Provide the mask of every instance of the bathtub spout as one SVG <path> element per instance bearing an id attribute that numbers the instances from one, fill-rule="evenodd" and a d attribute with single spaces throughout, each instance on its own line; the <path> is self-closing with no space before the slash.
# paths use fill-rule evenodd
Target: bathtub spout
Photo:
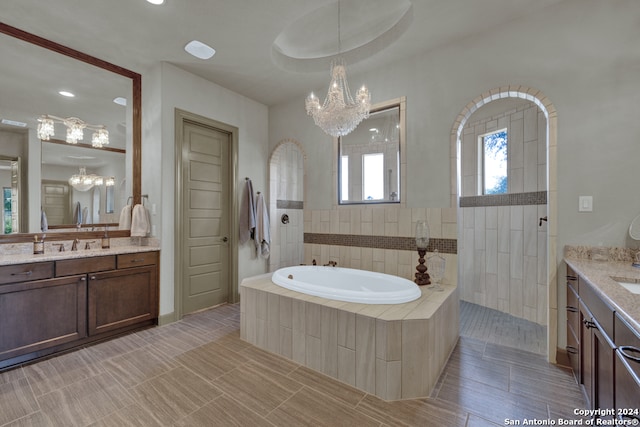
<path id="1" fill-rule="evenodd" d="M 312 265 L 315 265 L 313 266 L 317 265 L 317 263 L 315 259 L 312 260 Z"/>
<path id="2" fill-rule="evenodd" d="M 325 266 L 337 267 L 335 266 L 337 266 L 337 262 L 335 261 L 329 261 L 327 265 L 326 263 Z"/>

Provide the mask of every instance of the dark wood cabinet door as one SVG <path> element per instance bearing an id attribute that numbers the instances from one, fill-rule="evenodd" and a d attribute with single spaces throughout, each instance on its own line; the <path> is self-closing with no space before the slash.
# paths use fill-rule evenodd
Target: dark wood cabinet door
<path id="1" fill-rule="evenodd" d="M 31 353 L 80 339 L 86 336 L 86 275 L 9 284 L 0 286 L 0 361 Z"/>
<path id="2" fill-rule="evenodd" d="M 593 364 L 592 333 L 590 328 L 591 314 L 581 302 L 580 304 L 580 334 L 579 338 L 580 342 L 580 353 L 581 359 L 580 368 L 581 366 L 580 373 L 581 383 L 588 401 L 591 405 L 593 402 L 593 390 L 592 386 Z"/>
<path id="3" fill-rule="evenodd" d="M 634 365 L 640 365 L 639 361 L 625 358 L 622 352 L 616 352 L 615 363 L 615 408 L 619 411 L 618 418 L 623 419 L 632 419 L 640 420 L 640 383 L 640 378 L 634 373 Z M 633 354 L 632 356 L 636 357 L 639 355 Z"/>
<path id="4" fill-rule="evenodd" d="M 89 274 L 88 289 L 88 331 L 90 336 L 122 328 L 157 319 L 158 314 L 157 271 L 157 266 L 147 266 L 100 273 Z"/>
<path id="5" fill-rule="evenodd" d="M 607 337 L 602 331 L 597 328 L 592 328 L 593 350 L 593 377 L 593 408 L 608 409 L 614 408 L 614 365 L 615 349 Z M 615 416 L 604 416 L 603 419 L 613 419 Z"/>

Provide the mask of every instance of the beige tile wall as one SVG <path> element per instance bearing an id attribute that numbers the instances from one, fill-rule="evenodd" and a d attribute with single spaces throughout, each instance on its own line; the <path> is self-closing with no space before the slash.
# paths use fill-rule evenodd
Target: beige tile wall
<path id="1" fill-rule="evenodd" d="M 329 210 L 304 210 L 304 233 L 324 233 L 413 237 L 417 220 L 428 220 L 431 237 L 457 240 L 457 227 L 456 208 L 407 208 L 400 205 L 360 205 L 356 206 L 339 206 Z M 323 265 L 331 261 L 337 262 L 339 266 L 361 269 L 395 275 L 413 280 L 418 258 L 417 252 L 402 250 L 331 245 L 304 244 L 304 264 L 310 264 L 315 259 L 317 263 Z M 457 284 L 457 254 L 441 254 L 447 261 L 445 277 L 445 283 Z"/>
<path id="2" fill-rule="evenodd" d="M 521 205 L 517 206 L 486 206 L 461 208 L 460 236 L 458 249 L 462 262 L 460 270 L 459 284 L 462 299 L 520 317 L 543 325 L 547 325 L 547 223 L 538 224 L 539 218 L 547 215 L 547 205 Z M 546 190 L 546 119 L 542 111 L 533 103 L 527 102 L 522 106 L 494 117 L 467 124 L 464 129 L 462 140 L 462 195 L 467 196 L 477 196 L 477 172 L 478 136 L 493 130 L 507 128 L 509 149 L 509 193 L 533 192 Z"/>

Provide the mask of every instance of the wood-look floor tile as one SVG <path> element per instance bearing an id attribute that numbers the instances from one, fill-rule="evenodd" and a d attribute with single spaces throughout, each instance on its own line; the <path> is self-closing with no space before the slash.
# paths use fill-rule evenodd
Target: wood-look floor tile
<path id="1" fill-rule="evenodd" d="M 0 385 L 15 381 L 22 378 L 25 378 L 25 373 L 21 366 L 7 371 L 0 372 Z"/>
<path id="2" fill-rule="evenodd" d="M 169 356 L 174 357 L 199 346 L 209 343 L 211 341 L 203 336 L 202 331 L 189 325 L 185 325 L 180 322 L 176 322 L 158 329 L 153 338 L 153 344 Z"/>
<path id="3" fill-rule="evenodd" d="M 559 413 L 564 413 L 565 417 L 572 416 L 572 412 L 574 408 L 582 408 L 586 407 L 586 402 L 580 389 L 578 388 L 571 372 L 564 368 L 552 365 L 543 370 L 534 368 L 527 368 L 517 365 L 512 367 L 511 375 L 510 392 L 528 397 L 536 398 L 543 395 L 552 409 Z"/>
<path id="4" fill-rule="evenodd" d="M 495 343 L 487 343 L 483 357 L 488 359 L 506 362 L 516 365 L 527 367 L 535 367 L 543 369 L 547 369 L 554 365 L 549 364 L 545 356 L 526 351 L 516 348 L 494 344 Z"/>
<path id="5" fill-rule="evenodd" d="M 38 405 L 29 385 L 27 379 L 23 377 L 11 382 L 0 384 L 0 425 L 3 425 L 35 412 L 39 409 Z"/>
<path id="6" fill-rule="evenodd" d="M 148 345 L 137 350 L 132 351 L 116 357 L 111 358 L 103 363 L 103 367 L 121 384 L 126 388 L 132 388 L 151 378 L 157 376 L 178 366 L 173 360 L 157 349 L 152 345 Z"/>
<path id="7" fill-rule="evenodd" d="M 285 358 L 253 346 L 249 346 L 239 353 L 254 361 L 262 365 L 283 375 L 287 375 L 297 369 L 300 365 Z"/>
<path id="8" fill-rule="evenodd" d="M 446 375 L 437 397 L 441 401 L 458 405 L 467 411 L 483 417 L 495 423 L 502 423 L 505 419 L 540 418 L 548 418 L 548 406 L 543 400 L 544 396 L 534 399 L 513 394 L 479 382 L 450 375 Z"/>
<path id="9" fill-rule="evenodd" d="M 24 372 L 36 396 L 40 396 L 50 392 L 97 375 L 103 373 L 104 369 L 101 366 L 86 349 L 82 349 L 69 353 L 65 354 L 30 365 L 24 366 Z"/>
<path id="10" fill-rule="evenodd" d="M 133 397 L 106 372 L 51 392 L 37 398 L 43 413 L 47 415 L 55 426 L 85 426 L 133 403 Z"/>
<path id="11" fill-rule="evenodd" d="M 466 412 L 454 404 L 439 401 L 432 399 L 416 399 L 393 401 L 385 401 L 372 395 L 367 395 L 360 403 L 357 407 L 359 411 L 380 422 L 386 425 L 397 426 L 422 426 L 426 427 L 447 426 L 455 426 L 464 427 L 466 422 L 467 415 Z"/>
<path id="12" fill-rule="evenodd" d="M 37 411 L 8 424 L 2 426 L 4 427 L 56 427 L 47 416 L 40 411 Z"/>
<path id="13" fill-rule="evenodd" d="M 85 350 L 97 361 L 104 361 L 116 356 L 120 356 L 131 351 L 138 349 L 148 344 L 148 342 L 139 335 L 135 333 L 131 333 L 114 339 L 92 345 Z"/>
<path id="14" fill-rule="evenodd" d="M 164 374 L 149 380 L 134 388 L 137 403 L 146 410 L 154 414 L 159 419 L 168 424 L 176 421 L 188 415 L 222 394 L 221 390 L 182 366 L 180 366 Z"/>
<path id="15" fill-rule="evenodd" d="M 230 397 L 242 403 L 260 415 L 265 416 L 303 387 L 300 383 L 280 374 L 254 362 L 248 362 L 211 382 L 221 389 Z"/>
<path id="16" fill-rule="evenodd" d="M 497 424 L 480 417 L 477 416 L 473 414 L 469 414 L 468 420 L 466 426 L 467 427 L 494 427 L 503 426 L 504 422 L 500 424 Z"/>
<path id="17" fill-rule="evenodd" d="M 238 352 L 240 352 L 245 349 L 252 346 L 252 345 L 240 339 L 239 328 L 224 328 L 225 333 L 215 340 L 216 343 L 227 347 L 231 350 Z"/>
<path id="18" fill-rule="evenodd" d="M 120 427 L 124 426 L 139 427 L 161 427 L 167 425 L 156 418 L 154 414 L 137 404 L 133 404 L 117 411 L 99 420 L 89 427 Z"/>
<path id="19" fill-rule="evenodd" d="M 474 380 L 487 384 L 505 391 L 509 391 L 510 368 L 509 364 L 502 362 L 485 360 L 472 355 L 460 353 L 454 351 L 445 367 L 443 372 L 449 375 L 457 376 L 461 378 Z"/>
<path id="20" fill-rule="evenodd" d="M 333 379 L 308 368 L 301 366 L 288 375 L 289 377 L 311 388 L 326 394 L 343 403 L 349 406 L 354 407 L 363 399 L 366 393 L 349 385 Z"/>
<path id="21" fill-rule="evenodd" d="M 181 419 L 176 423 L 176 427 L 192 427 L 196 426 L 219 427 L 230 427 L 234 426 L 241 427 L 249 426 L 254 427 L 268 427 L 273 425 L 262 417 L 258 415 L 245 406 L 235 400 L 223 395 L 214 400 L 185 418 Z"/>
<path id="22" fill-rule="evenodd" d="M 380 426 L 380 421 L 375 420 L 356 410 L 333 399 L 329 396 L 306 387 L 298 392 L 268 415 L 265 419 L 278 426 L 325 426 L 329 427 L 346 426 L 350 427 L 359 426 Z"/>
<path id="23" fill-rule="evenodd" d="M 208 380 L 213 380 L 236 368 L 240 364 L 246 363 L 249 359 L 243 355 L 216 343 L 210 343 L 184 353 L 177 357 L 176 361 Z"/>

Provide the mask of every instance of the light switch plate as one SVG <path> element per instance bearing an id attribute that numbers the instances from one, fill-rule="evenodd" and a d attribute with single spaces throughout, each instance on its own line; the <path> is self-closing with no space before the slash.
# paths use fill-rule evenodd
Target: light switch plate
<path id="1" fill-rule="evenodd" d="M 593 210 L 593 197 L 591 196 L 579 196 L 579 212 L 592 212 Z"/>

